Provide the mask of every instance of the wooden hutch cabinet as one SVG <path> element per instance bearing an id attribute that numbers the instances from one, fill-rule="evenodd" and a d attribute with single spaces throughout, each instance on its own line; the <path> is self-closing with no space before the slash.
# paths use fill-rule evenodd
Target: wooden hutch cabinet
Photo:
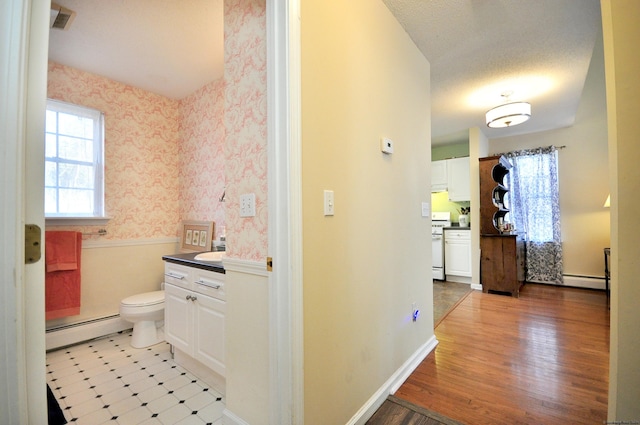
<path id="1" fill-rule="evenodd" d="M 513 297 L 518 297 L 520 288 L 524 281 L 524 271 L 525 257 L 524 242 L 515 234 L 503 231 L 508 219 L 507 215 L 509 211 L 506 196 L 509 191 L 504 180 L 512 166 L 504 156 L 495 156 L 479 159 L 480 186 L 480 215 L 481 283 L 485 293 L 490 291 L 510 293 Z"/>

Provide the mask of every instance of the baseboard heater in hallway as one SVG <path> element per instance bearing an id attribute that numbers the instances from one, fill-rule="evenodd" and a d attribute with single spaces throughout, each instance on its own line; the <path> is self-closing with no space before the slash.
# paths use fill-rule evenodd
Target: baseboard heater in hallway
<path id="1" fill-rule="evenodd" d="M 604 277 L 585 276 L 577 275 L 566 274 L 562 276 L 564 281 L 564 286 L 568 286 L 581 288 L 596 289 L 605 290 L 605 282 Z"/>
<path id="2" fill-rule="evenodd" d="M 46 351 L 75 344 L 86 341 L 113 333 L 132 328 L 132 324 L 120 318 L 119 315 L 108 316 L 75 323 L 67 324 L 46 330 Z"/>

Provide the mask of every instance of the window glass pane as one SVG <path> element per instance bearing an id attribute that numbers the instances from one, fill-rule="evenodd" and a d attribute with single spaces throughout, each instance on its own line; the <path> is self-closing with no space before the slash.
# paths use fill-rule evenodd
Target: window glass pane
<path id="1" fill-rule="evenodd" d="M 53 133 L 57 132 L 56 131 L 57 126 L 56 117 L 56 113 L 55 111 L 47 110 L 46 113 L 46 132 Z"/>
<path id="2" fill-rule="evenodd" d="M 94 109 L 50 99 L 47 102 L 45 145 L 45 214 L 50 217 L 58 215 L 72 216 L 104 216 L 103 172 L 104 167 L 102 161 L 104 144 L 103 125 L 103 114 Z"/>
<path id="3" fill-rule="evenodd" d="M 68 213 L 89 214 L 93 213 L 93 191 L 89 190 L 63 189 L 59 189 L 59 213 Z"/>
<path id="4" fill-rule="evenodd" d="M 57 190 L 54 188 L 45 188 L 45 214 L 49 213 L 49 214 L 57 212 Z"/>
<path id="5" fill-rule="evenodd" d="M 65 113 L 59 113 L 58 115 L 59 125 L 58 134 L 81 137 L 93 139 L 93 132 L 94 124 L 93 119 Z"/>
<path id="6" fill-rule="evenodd" d="M 57 163 L 50 161 L 45 161 L 45 187 L 55 187 L 57 183 Z"/>
<path id="7" fill-rule="evenodd" d="M 78 161 L 93 162 L 93 140 L 90 140 L 79 138 L 60 136 L 59 141 L 59 148 L 58 157 L 62 159 L 76 160 Z"/>
<path id="8" fill-rule="evenodd" d="M 57 157 L 56 156 L 57 149 L 56 142 L 56 135 L 47 133 L 45 136 L 45 156 L 49 158 Z"/>
<path id="9" fill-rule="evenodd" d="M 75 164 L 65 163 L 61 163 L 57 166 L 59 167 L 58 186 L 62 188 L 82 188 L 93 189 L 93 167 Z"/>

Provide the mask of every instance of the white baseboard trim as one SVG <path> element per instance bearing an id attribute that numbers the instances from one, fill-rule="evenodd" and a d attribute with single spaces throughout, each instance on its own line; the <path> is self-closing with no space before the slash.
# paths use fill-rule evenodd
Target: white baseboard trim
<path id="1" fill-rule="evenodd" d="M 482 291 L 483 288 L 481 284 L 472 283 L 470 286 L 472 288 L 470 289 Z"/>
<path id="2" fill-rule="evenodd" d="M 223 412 L 222 423 L 224 425 L 251 425 L 246 422 L 237 416 L 232 412 L 225 408 Z"/>
<path id="3" fill-rule="evenodd" d="M 132 324 L 122 319 L 117 315 L 91 321 L 74 324 L 46 331 L 45 342 L 46 340 L 46 350 L 50 350 L 79 343 L 103 336 L 129 329 L 132 329 Z"/>
<path id="4" fill-rule="evenodd" d="M 447 275 L 445 275 L 445 281 L 461 283 L 471 284 L 471 279 L 473 279 L 469 276 Z"/>
<path id="5" fill-rule="evenodd" d="M 369 420 L 390 394 L 394 394 L 411 374 L 433 349 L 437 346 L 438 342 L 434 335 L 413 354 L 371 397 L 347 423 L 347 425 L 363 425 Z"/>

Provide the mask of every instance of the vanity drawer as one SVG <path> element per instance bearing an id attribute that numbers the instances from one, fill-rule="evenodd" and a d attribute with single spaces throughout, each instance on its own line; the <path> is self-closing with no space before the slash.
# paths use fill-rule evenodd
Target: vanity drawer
<path id="1" fill-rule="evenodd" d="M 226 300 L 224 282 L 225 274 L 197 269 L 191 270 L 193 286 L 192 289 L 196 292 L 216 298 L 220 300 Z"/>
<path id="2" fill-rule="evenodd" d="M 164 279 L 166 283 L 170 283 L 177 286 L 187 289 L 191 289 L 190 279 L 190 275 L 192 268 L 172 263 L 165 263 L 165 268 Z"/>

